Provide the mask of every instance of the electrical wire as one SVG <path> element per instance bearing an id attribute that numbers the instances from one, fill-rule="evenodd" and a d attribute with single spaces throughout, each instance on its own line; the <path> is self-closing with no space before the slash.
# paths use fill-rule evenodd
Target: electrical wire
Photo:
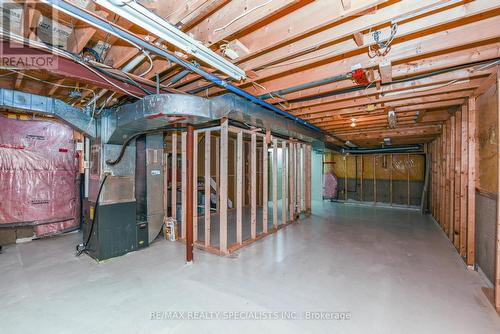
<path id="1" fill-rule="evenodd" d="M 140 97 L 121 87 L 110 80 L 101 74 L 91 66 L 87 64 L 76 56 L 68 52 L 52 46 L 32 40 L 23 37 L 4 30 L 5 29 L 0 29 L 0 35 L 3 39 L 8 38 L 16 40 L 29 45 L 34 45 L 44 49 L 48 50 L 52 53 L 58 55 L 71 59 L 85 67 L 114 87 L 122 91 L 126 94 L 134 97 L 140 100 Z"/>
<path id="2" fill-rule="evenodd" d="M 66 88 L 77 90 L 84 90 L 89 92 L 93 94 L 94 98 L 95 96 L 95 92 L 91 89 L 90 89 L 83 87 L 72 86 L 68 85 L 60 84 L 44 80 L 27 74 L 17 70 L 11 69 L 4 67 L 0 67 L 0 69 L 7 70 L 27 77 L 40 82 L 52 85 L 57 87 Z"/>
<path id="3" fill-rule="evenodd" d="M 91 224 L 89 233 L 85 242 L 76 246 L 76 255 L 77 257 L 81 255 L 87 248 L 91 238 L 94 228 L 94 226 L 98 224 L 98 217 L 99 201 L 102 190 L 104 185 L 107 178 L 110 174 L 106 173 L 99 187 L 99 189 L 97 195 L 96 202 L 94 206 L 94 212 L 93 219 L 91 219 Z"/>

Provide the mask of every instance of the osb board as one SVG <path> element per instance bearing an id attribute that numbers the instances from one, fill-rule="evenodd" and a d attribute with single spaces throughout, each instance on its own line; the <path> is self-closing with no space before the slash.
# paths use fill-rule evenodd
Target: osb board
<path id="1" fill-rule="evenodd" d="M 478 150 L 479 159 L 478 166 L 478 176 L 479 188 L 485 191 L 493 193 L 497 193 L 498 173 L 497 163 L 498 159 L 498 110 L 497 85 L 493 85 L 492 87 L 477 99 L 477 111 L 476 115 L 477 119 L 478 143 L 479 141 Z"/>
<path id="2" fill-rule="evenodd" d="M 354 178 L 361 178 L 361 173 L 360 169 L 361 163 L 361 159 L 363 159 L 363 179 L 373 179 L 374 175 L 373 162 L 375 156 L 375 170 L 377 179 L 382 179 L 389 180 L 391 176 L 391 154 L 385 154 L 357 156 L 350 155 L 346 157 L 346 164 L 342 155 L 333 153 L 326 153 L 324 171 L 327 172 L 331 170 L 340 178 L 344 178 L 347 164 L 347 176 L 349 179 Z M 408 169 L 410 172 L 410 181 L 423 181 L 425 170 L 425 157 L 421 154 L 393 154 L 392 169 L 392 180 L 407 180 L 408 176 Z M 357 171 L 356 168 L 356 157 L 357 159 Z"/>

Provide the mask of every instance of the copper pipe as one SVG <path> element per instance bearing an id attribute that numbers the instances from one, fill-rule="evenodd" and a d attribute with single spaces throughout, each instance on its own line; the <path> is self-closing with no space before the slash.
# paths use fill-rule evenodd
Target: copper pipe
<path id="1" fill-rule="evenodd" d="M 188 263 L 193 261 L 193 149 L 194 130 L 192 125 L 188 123 L 187 127 L 186 146 L 186 158 L 187 166 L 186 171 L 187 175 L 187 179 L 186 192 L 187 190 L 186 199 L 187 203 L 186 204 L 186 260 Z"/>

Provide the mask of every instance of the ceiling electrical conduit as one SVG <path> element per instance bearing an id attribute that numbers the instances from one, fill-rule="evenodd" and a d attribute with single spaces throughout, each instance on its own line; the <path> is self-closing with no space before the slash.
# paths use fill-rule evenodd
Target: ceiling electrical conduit
<path id="1" fill-rule="evenodd" d="M 149 43 L 120 27 L 88 11 L 67 2 L 59 0 L 40 0 L 44 3 L 48 4 L 57 9 L 65 13 L 100 29 L 114 36 L 122 39 L 130 43 L 138 45 L 145 50 L 152 52 L 161 56 L 184 67 L 221 87 L 265 108 L 270 110 L 303 126 L 318 132 L 322 132 L 321 129 L 303 120 L 288 113 L 237 87 L 230 84 L 224 80 L 201 69 L 188 62 L 183 60 L 156 46 Z"/>
<path id="2" fill-rule="evenodd" d="M 347 73 L 327 78 L 280 90 L 274 91 L 270 93 L 258 96 L 260 99 L 267 99 L 296 92 L 305 89 L 312 88 L 331 83 L 349 79 L 352 77 L 350 72 Z M 470 63 L 447 68 L 411 77 L 395 80 L 381 84 L 382 88 L 389 85 L 413 81 L 422 79 L 470 67 L 477 66 L 486 65 L 485 68 L 490 66 L 488 64 L 494 65 L 500 61 L 500 57 L 495 59 L 484 61 Z M 370 85 L 363 85 L 359 86 L 353 87 L 337 91 L 323 93 L 317 95 L 287 100 L 288 103 L 292 103 L 308 101 L 342 94 L 365 90 Z M 384 93 L 382 90 L 380 93 Z M 282 98 L 286 100 L 283 96 Z"/>
<path id="3" fill-rule="evenodd" d="M 372 154 L 395 153 L 409 153 L 422 151 L 422 145 L 407 145 L 405 146 L 398 146 L 378 148 L 363 148 L 341 149 L 339 153 L 346 154 L 360 155 L 365 154 Z"/>

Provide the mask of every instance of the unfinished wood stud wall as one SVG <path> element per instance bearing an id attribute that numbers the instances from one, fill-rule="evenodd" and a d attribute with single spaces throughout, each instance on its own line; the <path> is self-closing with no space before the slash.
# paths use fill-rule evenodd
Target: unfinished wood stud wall
<path id="1" fill-rule="evenodd" d="M 291 139 L 285 139 L 272 136 L 270 131 L 263 132 L 258 129 L 246 129 L 230 126 L 227 120 L 223 120 L 219 126 L 194 130 L 193 153 L 193 242 L 196 247 L 221 255 L 227 254 L 280 229 L 291 223 L 303 213 L 309 213 L 311 209 L 311 145 Z M 187 163 L 186 159 L 187 149 L 186 132 L 174 132 L 166 135 L 166 142 L 171 144 L 171 148 L 164 153 L 165 171 L 171 170 L 171 195 L 169 196 L 169 183 L 165 183 L 164 201 L 171 201 L 171 216 L 177 219 L 176 208 L 180 203 L 180 239 L 186 240 L 186 225 Z M 212 227 L 214 215 L 218 216 L 218 238 L 214 238 Z M 244 224 L 250 222 L 250 236 L 244 236 Z M 230 168 L 234 174 L 230 182 L 228 170 L 230 158 L 235 159 Z M 218 247 L 211 242 L 216 239 L 220 240 Z M 180 170 L 181 183 L 176 182 Z M 229 201 L 230 189 L 235 191 L 231 195 L 232 201 Z M 231 149 L 231 158 L 229 153 L 230 143 L 235 147 Z M 270 200 L 272 211 L 271 215 L 268 208 Z M 281 224 L 278 217 L 281 205 Z M 245 194 L 245 180 L 249 192 Z M 171 167 L 167 162 L 170 155 Z M 180 169 L 177 164 L 180 155 Z M 203 182 L 204 186 L 199 186 L 199 181 Z M 180 189 L 180 202 L 177 194 Z"/>
<path id="2" fill-rule="evenodd" d="M 470 266 L 474 266 L 475 196 L 476 174 L 475 170 L 476 152 L 475 111 L 476 106 L 475 99 L 471 97 L 466 104 L 454 113 L 444 124 L 441 136 L 428 145 L 431 162 L 431 180 L 430 211 L 432 215 L 442 228 L 461 256 L 465 258 L 466 263 Z"/>

